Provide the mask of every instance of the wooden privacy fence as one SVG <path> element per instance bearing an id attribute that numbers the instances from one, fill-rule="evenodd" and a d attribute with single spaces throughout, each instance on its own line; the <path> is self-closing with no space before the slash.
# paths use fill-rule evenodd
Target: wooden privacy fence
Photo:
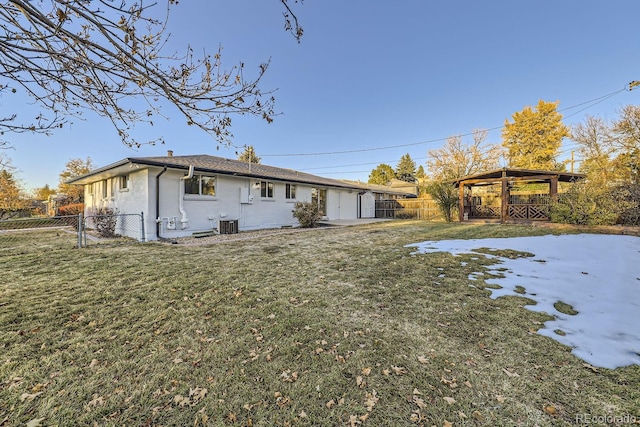
<path id="1" fill-rule="evenodd" d="M 424 198 L 414 198 L 410 199 L 380 200 L 375 201 L 375 218 L 412 219 L 431 220 L 439 218 L 441 214 L 436 204 L 433 200 Z"/>

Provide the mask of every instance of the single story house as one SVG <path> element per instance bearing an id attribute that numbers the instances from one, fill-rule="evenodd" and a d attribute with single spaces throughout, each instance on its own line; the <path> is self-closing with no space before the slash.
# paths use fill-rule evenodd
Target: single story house
<path id="1" fill-rule="evenodd" d="M 92 216 L 100 208 L 110 208 L 121 214 L 144 214 L 144 240 L 151 240 L 189 236 L 194 233 L 212 231 L 225 232 L 299 226 L 298 222 L 291 214 L 296 201 L 316 202 L 325 219 L 344 220 L 375 217 L 375 196 L 373 191 L 362 185 L 317 176 L 293 170 L 205 155 L 174 156 L 170 150 L 167 156 L 155 157 L 131 157 L 94 170 L 84 175 L 71 179 L 68 184 L 84 185 L 85 216 Z M 140 238 L 138 233 L 129 237 Z"/>

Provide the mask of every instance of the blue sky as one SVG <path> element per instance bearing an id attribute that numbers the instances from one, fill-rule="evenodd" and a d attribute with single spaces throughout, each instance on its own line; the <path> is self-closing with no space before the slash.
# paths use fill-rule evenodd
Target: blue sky
<path id="1" fill-rule="evenodd" d="M 276 110 L 282 113 L 271 125 L 254 117 L 233 117 L 234 146 L 253 145 L 264 164 L 295 169 L 327 177 L 367 180 L 370 171 L 383 162 L 395 167 L 402 154 L 409 153 L 418 164 L 425 164 L 428 150 L 440 147 L 448 136 L 468 134 L 477 128 L 492 129 L 487 141 L 500 143 L 500 128 L 512 114 L 541 100 L 558 102 L 567 124 L 582 122 L 587 114 L 613 120 L 622 106 L 640 103 L 640 89 L 623 91 L 601 102 L 589 102 L 624 88 L 627 83 L 640 79 L 640 34 L 637 21 L 640 11 L 638 0 L 595 1 L 570 0 L 504 1 L 454 0 L 450 1 L 308 0 L 294 7 L 306 33 L 299 45 L 283 28 L 282 8 L 277 0 L 185 0 L 173 9 L 169 24 L 174 48 L 187 45 L 213 53 L 222 45 L 224 64 L 231 66 L 242 60 L 249 71 L 257 70 L 258 64 L 271 58 L 271 65 L 263 82 L 263 89 L 276 89 Z M 163 137 L 167 144 L 131 149 L 122 145 L 116 133 L 105 119 L 89 115 L 49 137 L 29 134 L 7 136 L 14 148 L 6 151 L 26 188 L 55 185 L 68 159 L 90 157 L 98 168 L 126 157 L 165 155 L 169 148 L 177 155 L 206 154 L 235 158 L 236 148 L 219 146 L 209 135 L 186 125 L 176 111 L 166 107 L 170 120 L 148 129 L 148 138 Z M 33 116 L 34 108 L 18 95 L 0 97 L 0 110 Z M 567 156 L 575 144 L 568 139 L 562 147 Z"/>

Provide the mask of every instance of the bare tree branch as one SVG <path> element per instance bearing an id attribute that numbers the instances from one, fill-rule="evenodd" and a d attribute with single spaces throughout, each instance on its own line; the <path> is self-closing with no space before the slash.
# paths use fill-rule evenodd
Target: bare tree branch
<path id="1" fill-rule="evenodd" d="M 0 92 L 8 95 L 19 90 L 24 91 L 50 116 L 40 115 L 24 123 L 13 112 L 0 119 L 0 132 L 28 131 L 46 133 L 67 123 L 72 117 L 81 118 L 86 111 L 92 111 L 108 119 L 116 129 L 123 143 L 133 146 L 149 143 L 163 142 L 161 138 L 139 142 L 131 133 L 140 122 L 152 125 L 156 117 L 165 118 L 169 115 L 161 111 L 160 102 L 165 99 L 180 112 L 187 124 L 196 126 L 213 136 L 220 143 L 230 143 L 231 115 L 254 115 L 271 122 L 275 114 L 273 94 L 260 90 L 259 84 L 269 66 L 269 61 L 260 64 L 252 77 L 245 77 L 245 65 L 241 63 L 230 68 L 223 68 L 221 48 L 211 56 L 205 52 L 197 56 L 189 46 L 183 55 L 163 53 L 169 37 L 166 31 L 170 8 L 176 4 L 177 0 L 165 0 L 164 18 L 157 19 L 159 4 L 122 0 L 10 0 L 0 3 Z M 280 0 L 285 8 L 285 28 L 299 40 L 303 30 L 286 0 Z"/>

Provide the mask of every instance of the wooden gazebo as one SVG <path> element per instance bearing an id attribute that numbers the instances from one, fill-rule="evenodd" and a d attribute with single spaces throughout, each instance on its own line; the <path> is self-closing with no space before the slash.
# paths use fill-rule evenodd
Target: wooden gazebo
<path id="1" fill-rule="evenodd" d="M 575 182 L 585 177 L 581 174 L 553 171 L 503 168 L 487 172 L 460 178 L 452 182 L 459 190 L 459 221 L 465 221 L 479 219 L 504 222 L 517 221 L 549 221 L 550 202 L 557 198 L 559 182 Z M 534 186 L 539 190 L 525 194 L 512 194 L 512 187 L 524 184 L 548 184 L 548 190 L 541 193 L 540 185 Z M 499 190 L 489 191 L 478 191 L 479 188 L 494 188 L 499 186 Z"/>

